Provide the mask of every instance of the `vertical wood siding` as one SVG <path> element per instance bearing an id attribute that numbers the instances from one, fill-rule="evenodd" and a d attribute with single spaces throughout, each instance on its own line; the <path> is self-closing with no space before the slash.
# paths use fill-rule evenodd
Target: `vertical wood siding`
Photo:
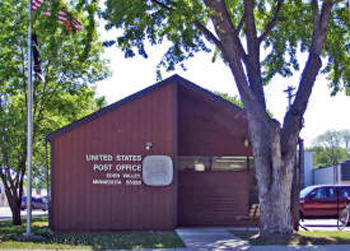
<path id="1" fill-rule="evenodd" d="M 249 205 L 249 173 L 245 172 L 177 172 L 177 156 L 214 156 L 251 155 L 250 147 L 244 147 L 243 143 L 247 137 L 247 124 L 241 113 L 216 101 L 205 95 L 181 84 L 177 85 L 168 84 L 128 103 L 122 105 L 87 123 L 82 124 L 63 134 L 55 137 L 52 143 L 53 154 L 53 189 L 52 228 L 56 231 L 96 231 L 146 229 L 172 229 L 177 225 L 233 225 L 237 223 L 237 217 L 247 214 Z M 175 178 L 172 184 L 166 187 L 132 186 L 93 185 L 91 179 L 104 176 L 91 170 L 91 164 L 85 160 L 85 154 L 141 154 L 143 158 L 147 155 L 168 155 L 173 159 L 175 174 Z M 145 142 L 152 142 L 154 147 L 149 151 L 145 150 Z"/>
<path id="2" fill-rule="evenodd" d="M 83 124 L 72 130 L 55 138 L 53 142 L 54 146 L 53 161 L 53 175 L 54 179 L 53 188 L 53 230 L 58 231 L 90 231 L 113 230 L 142 229 L 172 229 L 176 226 L 175 217 L 176 213 L 175 188 L 174 183 L 166 187 L 149 187 L 143 184 L 139 186 L 93 185 L 92 181 L 93 177 L 100 176 L 91 170 L 91 164 L 84 159 L 86 154 L 132 154 L 141 154 L 143 158 L 147 155 L 167 155 L 175 159 L 174 152 L 175 124 L 173 111 L 175 110 L 173 85 L 167 85 L 131 102 L 123 105 L 88 123 Z M 145 142 L 152 142 L 154 147 L 149 151 L 145 150 Z"/>
<path id="3" fill-rule="evenodd" d="M 179 172 L 179 210 L 178 214 L 179 220 L 178 224 L 181 226 L 203 226 L 210 225 L 214 226 L 227 225 L 246 225 L 249 208 L 249 189 L 249 174 L 247 171 L 233 172 L 222 171 L 212 172 L 188 172 Z"/>
<path id="4" fill-rule="evenodd" d="M 239 113 L 216 101 L 211 100 L 206 96 L 192 90 L 187 87 L 180 85 L 178 93 L 179 117 L 178 125 L 179 131 L 178 133 L 179 155 L 186 156 L 196 155 L 199 156 L 230 156 L 234 155 L 243 156 L 251 155 L 250 147 L 246 148 L 243 144 L 244 140 L 248 138 L 247 123 L 246 119 Z"/>
<path id="5" fill-rule="evenodd" d="M 196 92 L 185 86 L 179 86 L 178 96 L 179 118 L 178 123 L 179 131 L 178 135 L 179 149 L 179 156 L 251 156 L 251 148 L 244 146 L 244 140 L 248 139 L 247 122 L 241 113 L 218 102 Z M 179 171 L 178 194 L 178 224 L 182 226 L 229 225 L 233 225 L 240 226 L 253 224 L 247 219 L 249 210 L 249 190 L 251 178 L 251 174 L 247 170 L 238 172 L 228 171 L 211 171 L 207 172 L 183 171 Z"/>

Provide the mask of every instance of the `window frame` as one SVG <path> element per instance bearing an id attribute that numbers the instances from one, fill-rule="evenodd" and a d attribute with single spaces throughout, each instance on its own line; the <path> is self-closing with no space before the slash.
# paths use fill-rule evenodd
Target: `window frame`
<path id="1" fill-rule="evenodd" d="M 252 156 L 198 156 L 194 155 L 190 156 L 182 155 L 184 156 L 178 156 L 178 170 L 181 172 L 231 172 L 248 171 L 254 167 L 254 160 Z M 228 163 L 232 166 L 239 163 L 244 163 L 245 165 L 241 167 L 236 167 L 231 169 L 229 168 L 220 168 L 218 163 L 224 163 L 224 162 Z M 201 165 L 199 164 L 204 164 L 204 170 L 196 169 L 196 165 Z"/>

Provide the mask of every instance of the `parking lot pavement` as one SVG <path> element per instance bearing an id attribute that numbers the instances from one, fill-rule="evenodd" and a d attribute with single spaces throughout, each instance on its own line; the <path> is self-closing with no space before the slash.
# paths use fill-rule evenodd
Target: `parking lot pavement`
<path id="1" fill-rule="evenodd" d="M 317 230 L 334 231 L 338 231 L 337 224 L 337 220 L 335 219 L 305 219 L 305 220 L 300 222 L 302 226 L 306 227 L 309 230 Z M 342 231 L 350 231 L 350 226 L 348 226 Z"/>
<path id="2" fill-rule="evenodd" d="M 0 221 L 7 220 L 11 220 L 12 218 L 12 214 L 10 208 L 11 207 L 0 207 Z M 32 212 L 32 216 L 47 216 L 47 211 L 37 210 L 33 210 Z M 27 212 L 26 210 L 22 210 L 21 213 L 21 217 L 27 217 Z"/>

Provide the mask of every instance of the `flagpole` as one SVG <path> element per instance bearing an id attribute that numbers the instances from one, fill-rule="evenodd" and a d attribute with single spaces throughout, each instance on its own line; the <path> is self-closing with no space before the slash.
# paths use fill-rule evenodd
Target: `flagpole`
<path id="1" fill-rule="evenodd" d="M 28 72 L 27 95 L 27 219 L 26 236 L 31 235 L 31 222 L 32 214 L 31 210 L 32 194 L 32 176 L 32 142 L 33 120 L 33 116 L 32 112 L 33 108 L 33 98 L 32 69 L 33 65 L 32 64 L 32 10 L 31 12 L 32 6 L 32 0 L 29 0 L 28 3 Z"/>

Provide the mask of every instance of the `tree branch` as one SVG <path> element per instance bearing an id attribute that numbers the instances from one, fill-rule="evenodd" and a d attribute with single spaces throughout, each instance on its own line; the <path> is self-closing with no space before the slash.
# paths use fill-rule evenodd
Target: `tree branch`
<path id="1" fill-rule="evenodd" d="M 345 2 L 347 0 L 337 0 L 333 2 L 336 4 L 341 2 Z"/>
<path id="2" fill-rule="evenodd" d="M 335 4 L 331 1 L 324 1 L 322 5 L 321 12 L 320 14 L 319 11 L 318 2 L 317 0 L 313 0 L 312 2 L 313 16 L 313 31 L 311 49 L 311 53 L 313 53 L 317 55 L 320 55 L 322 50 L 324 41 L 325 41 L 328 30 L 328 27 L 331 14 L 331 10 L 334 5 Z"/>
<path id="3" fill-rule="evenodd" d="M 222 52 L 222 45 L 219 39 L 208 29 L 197 20 L 197 21 L 194 22 L 194 24 L 198 29 L 202 31 L 205 37 L 210 41 L 212 41 Z M 157 0 L 150 0 L 154 3 L 160 7 L 168 11 L 173 11 L 173 8 L 172 8 Z"/>
<path id="4" fill-rule="evenodd" d="M 22 196 L 23 186 L 24 177 L 26 169 L 26 161 L 24 160 L 23 159 L 20 163 L 20 167 L 21 173 L 19 179 L 18 177 L 19 184 L 18 188 L 20 189 L 19 193 L 19 197 L 21 197 Z M 25 155 L 26 157 L 26 154 Z"/>
<path id="5" fill-rule="evenodd" d="M 156 4 L 162 8 L 167 10 L 170 11 L 173 9 L 170 7 L 169 7 L 163 3 L 157 0 L 152 0 L 150 1 Z"/>
<path id="6" fill-rule="evenodd" d="M 258 41 L 255 21 L 254 12 L 254 0 L 245 0 L 244 3 L 246 36 L 248 52 L 248 59 L 246 65 L 246 69 L 249 80 L 249 84 L 250 88 L 253 92 L 257 100 L 264 109 L 266 108 L 266 104 L 261 74 L 260 51 L 260 46 Z"/>
<path id="7" fill-rule="evenodd" d="M 320 57 L 328 30 L 328 26 L 331 14 L 331 10 L 334 5 L 333 1 L 324 1 L 322 7 L 321 13 L 320 15 L 317 0 L 312 0 L 313 18 L 313 28 L 312 43 L 307 62 L 303 71 L 296 96 L 291 108 L 287 113 L 284 119 L 284 123 L 282 136 L 283 148 L 285 149 L 297 143 L 297 137 L 302 127 L 302 123 L 303 115 L 306 109 L 308 101 L 318 73 L 322 66 L 322 63 Z"/>
<path id="8" fill-rule="evenodd" d="M 240 32 L 242 28 L 244 23 L 245 23 L 245 13 L 244 13 L 240 20 L 236 30 L 237 35 L 239 35 Z"/>
<path id="9" fill-rule="evenodd" d="M 197 20 L 197 21 L 194 22 L 194 24 L 198 29 L 202 31 L 204 35 L 208 40 L 208 41 L 212 41 L 222 52 L 223 48 L 221 42 L 214 34 Z M 157 0 L 150 0 L 162 8 L 167 10 L 169 11 L 173 11 L 173 9 L 172 8 Z"/>
<path id="10" fill-rule="evenodd" d="M 252 56 L 257 51 L 258 45 L 256 28 L 254 14 L 254 0 L 245 0 L 244 3 L 245 17 L 246 15 L 245 21 L 246 29 L 246 33 L 248 48 L 248 54 Z"/>
<path id="11" fill-rule="evenodd" d="M 279 0 L 277 4 L 276 10 L 272 19 L 268 25 L 267 25 L 265 30 L 258 39 L 259 45 L 262 41 L 266 40 L 265 39 L 269 34 L 272 30 L 273 28 L 276 24 L 278 19 L 278 15 L 280 11 L 283 4 L 283 0 Z"/>
<path id="12" fill-rule="evenodd" d="M 205 5 L 216 12 L 212 17 L 212 18 L 217 36 L 220 38 L 221 43 L 223 43 L 223 40 L 231 40 L 229 42 L 234 49 L 235 54 L 238 53 L 239 58 L 245 61 L 247 60 L 247 55 L 244 49 L 238 36 L 237 30 L 236 30 L 231 21 L 230 13 L 228 11 L 224 1 L 215 1 L 205 0 Z"/>
<path id="13" fill-rule="evenodd" d="M 14 190 L 15 192 L 15 188 L 11 174 L 10 169 L 9 167 L 6 168 L 8 179 L 8 181 L 13 192 Z"/>
<path id="14" fill-rule="evenodd" d="M 5 182 L 11 189 L 12 192 L 16 190 L 15 189 L 11 175 L 9 166 L 9 162 L 7 150 L 3 147 L 1 147 L 0 150 L 1 150 L 2 158 L 2 165 L 0 165 L 1 174 L 3 177 Z M 5 126 L 2 126 L 1 130 L 5 135 Z M 8 180 L 6 182 L 6 176 L 8 176 Z M 1 139 L 4 140 L 6 143 L 6 139 Z"/>
<path id="15" fill-rule="evenodd" d="M 197 20 L 197 21 L 194 22 L 194 24 L 204 35 L 207 39 L 207 40 L 212 42 L 219 48 L 222 53 L 224 49 L 221 41 L 207 28 Z M 242 45 L 238 37 L 237 31 L 234 27 L 231 21 L 230 23 L 230 28 L 236 35 L 234 39 L 238 45 L 238 47 L 237 47 L 241 57 L 245 62 L 247 59 L 247 55 L 244 50 Z M 173 11 L 174 9 L 157 0 L 150 0 L 154 3 L 160 7 L 168 11 Z M 229 18 L 226 20 L 231 20 L 230 15 L 227 9 L 224 1 L 223 0 L 224 9 L 223 7 L 224 11 L 225 18 Z M 241 21 L 242 23 L 243 21 L 243 17 Z"/>
<path id="16" fill-rule="evenodd" d="M 324 2 L 322 6 L 321 14 L 320 19 L 320 25 L 321 35 L 325 37 L 328 30 L 328 26 L 330 18 L 331 9 L 332 9 L 334 5 L 335 4 L 330 1 L 324 1 Z"/>
<path id="17" fill-rule="evenodd" d="M 1 165 L 0 168 L 0 176 L 2 181 L 5 188 L 5 192 L 7 196 L 8 197 L 13 195 L 13 191 L 10 189 L 9 184 L 6 179 L 6 174 L 5 176 L 4 171 Z"/>
<path id="18" fill-rule="evenodd" d="M 209 30 L 198 21 L 195 21 L 194 24 L 197 28 L 201 30 L 206 38 L 210 41 L 211 41 L 222 51 L 223 51 L 223 47 L 221 41 Z"/>
<path id="19" fill-rule="evenodd" d="M 229 12 L 225 1 L 223 1 L 224 19 L 228 20 L 229 22 L 230 28 L 233 33 L 232 33 L 234 40 L 237 45 L 240 56 L 247 65 L 248 61 L 248 59 L 247 55 L 239 38 L 239 34 L 242 27 L 244 23 L 245 19 L 245 12 L 243 15 L 238 25 L 237 30 L 234 26 L 231 20 L 231 16 Z"/>
<path id="20" fill-rule="evenodd" d="M 312 4 L 313 16 L 313 27 L 314 25 L 313 32 L 318 31 L 318 29 L 315 29 L 318 27 L 319 23 L 319 14 L 318 1 L 316 0 L 312 0 Z"/>
<path id="21" fill-rule="evenodd" d="M 224 14 L 224 19 L 227 19 L 229 22 L 231 28 L 234 32 L 234 33 L 238 35 L 238 31 L 237 30 L 234 26 L 231 20 L 232 20 L 230 12 L 229 12 L 225 1 L 222 1 Z"/>
<path id="22" fill-rule="evenodd" d="M 206 6 L 212 10 L 214 14 L 212 14 L 211 18 L 214 25 L 215 31 L 221 42 L 223 46 L 222 54 L 225 59 L 229 64 L 230 69 L 233 75 L 241 97 L 245 105 L 252 102 L 255 98 L 250 88 L 243 68 L 242 61 L 247 62 L 247 57 L 242 45 L 232 24 L 231 19 L 228 15 L 228 12 L 224 3 L 224 1 L 220 1 L 204 0 Z"/>

